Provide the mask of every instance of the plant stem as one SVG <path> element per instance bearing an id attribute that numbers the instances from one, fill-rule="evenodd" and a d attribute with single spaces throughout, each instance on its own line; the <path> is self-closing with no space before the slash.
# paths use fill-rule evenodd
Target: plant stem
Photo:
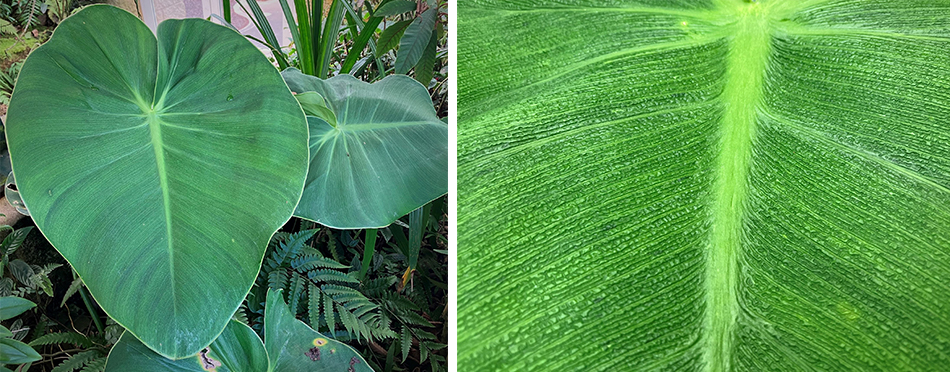
<path id="1" fill-rule="evenodd" d="M 94 322 L 99 333 L 104 335 L 105 334 L 103 325 L 96 311 L 95 311 L 86 289 L 84 285 L 80 287 L 80 294 L 86 307 L 92 318 Z"/>
<path id="2" fill-rule="evenodd" d="M 360 269 L 357 279 L 361 281 L 364 279 L 369 267 L 372 262 L 372 258 L 375 252 L 375 246 L 377 235 L 377 229 L 366 229 L 365 234 L 366 234 L 364 246 L 364 251 Z"/>

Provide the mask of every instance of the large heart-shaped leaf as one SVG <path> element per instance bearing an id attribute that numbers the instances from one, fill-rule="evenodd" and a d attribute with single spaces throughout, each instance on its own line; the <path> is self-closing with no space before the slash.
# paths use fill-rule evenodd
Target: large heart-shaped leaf
<path id="1" fill-rule="evenodd" d="M 22 68 L 9 110 L 6 134 L 19 190 L 39 229 L 73 266 L 102 308 L 144 343 L 164 356 L 178 358 L 192 355 L 208 345 L 221 332 L 255 280 L 269 236 L 290 217 L 302 191 L 308 156 L 306 118 L 274 67 L 248 40 L 231 30 L 203 20 L 167 20 L 160 25 L 156 36 L 135 16 L 111 6 L 91 6 L 64 20 L 48 43 L 33 51 Z"/>
<path id="2" fill-rule="evenodd" d="M 279 291 L 268 290 L 265 312 L 265 340 L 263 344 L 255 332 L 246 325 L 232 320 L 222 334 L 206 349 L 186 359 L 174 360 L 164 358 L 146 347 L 133 337 L 124 334 L 110 352 L 106 371 L 128 371 L 199 372 L 203 371 L 232 372 L 244 371 L 251 372 L 312 372 L 372 371 L 364 359 L 352 348 L 338 341 L 325 337 L 294 317 Z"/>
<path id="3" fill-rule="evenodd" d="M 950 357 L 950 137 L 950 2 L 941 0 L 789 1 L 700 0 L 560 1 L 515 2 L 488 0 L 459 3 L 459 329 L 459 365 L 472 370 L 926 371 L 947 369 Z"/>
<path id="4" fill-rule="evenodd" d="M 303 74 L 295 69 L 287 69 L 282 74 L 291 90 L 298 93 L 315 92 L 325 99 L 326 107 L 335 114 L 336 122 L 332 124 L 325 119 L 307 115 L 310 129 L 311 161 L 304 194 L 294 215 L 337 228 L 361 228 L 384 227 L 402 216 L 447 192 L 448 150 L 447 127 L 437 116 L 427 91 L 421 84 L 406 76 L 394 75 L 373 84 L 362 82 L 349 75 L 341 75 L 325 80 Z"/>

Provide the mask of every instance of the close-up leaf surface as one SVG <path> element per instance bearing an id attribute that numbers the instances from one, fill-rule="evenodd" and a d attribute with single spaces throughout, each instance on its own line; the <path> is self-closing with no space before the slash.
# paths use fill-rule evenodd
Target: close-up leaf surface
<path id="1" fill-rule="evenodd" d="M 271 235 L 290 218 L 301 194 L 308 162 L 306 118 L 277 71 L 257 48 L 234 30 L 199 19 L 167 20 L 153 34 L 144 23 L 126 11 L 106 5 L 92 5 L 61 22 L 48 43 L 34 50 L 23 65 L 9 109 L 6 132 L 16 183 L 37 227 L 76 271 L 105 312 L 152 349 L 165 357 L 181 358 L 193 355 L 210 344 L 220 333 L 251 288 Z"/>
<path id="2" fill-rule="evenodd" d="M 458 365 L 474 371 L 942 371 L 950 364 L 950 137 L 950 4 L 944 0 L 854 0 L 510 1 L 481 0 L 459 2 L 458 27 Z"/>
<path id="3" fill-rule="evenodd" d="M 295 69 L 288 69 L 281 73 L 293 93 L 298 93 L 306 110 L 323 110 L 319 102 L 313 103 L 312 91 L 323 98 L 330 112 L 325 115 L 315 112 L 309 115 L 311 159 L 304 193 L 294 215 L 335 228 L 350 229 L 384 227 L 408 213 L 445 194 L 448 188 L 448 126 L 438 118 L 426 88 L 408 76 L 392 75 L 372 84 L 360 81 L 349 75 L 340 75 L 324 80 L 304 74 Z M 325 118 L 333 118 L 335 123 L 328 122 Z"/>

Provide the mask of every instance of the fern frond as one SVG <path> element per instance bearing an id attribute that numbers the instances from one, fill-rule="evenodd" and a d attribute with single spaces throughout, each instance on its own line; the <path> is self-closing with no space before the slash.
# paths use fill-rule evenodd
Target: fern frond
<path id="1" fill-rule="evenodd" d="M 382 297 L 384 293 L 390 292 L 388 290 L 392 285 L 396 283 L 397 279 L 393 276 L 386 276 L 366 281 L 363 284 L 363 292 L 370 296 L 377 297 Z"/>
<path id="2" fill-rule="evenodd" d="M 309 271 L 318 268 L 341 269 L 347 269 L 351 266 L 344 265 L 334 260 L 323 257 L 322 255 L 310 253 L 306 253 L 298 256 L 291 261 L 291 267 L 299 271 Z"/>
<path id="3" fill-rule="evenodd" d="M 271 256 L 278 266 L 282 266 L 296 256 L 307 241 L 315 235 L 319 231 L 316 229 L 310 229 L 291 234 L 285 241 L 281 241 L 274 251 Z"/>
<path id="4" fill-rule="evenodd" d="M 282 290 L 286 294 L 289 284 L 289 277 L 286 271 L 287 270 L 279 269 L 269 273 L 268 278 L 268 287 L 274 290 Z"/>
<path id="5" fill-rule="evenodd" d="M 321 296 L 323 297 L 324 304 L 323 311 L 326 324 L 327 324 L 332 336 L 335 338 L 336 337 L 335 330 L 336 326 L 336 322 L 333 307 L 333 300 L 331 296 L 325 293 L 321 292 Z"/>
<path id="6" fill-rule="evenodd" d="M 420 315 L 414 312 L 406 312 L 403 314 L 399 314 L 399 318 L 405 323 L 411 324 L 417 326 L 428 328 L 435 327 L 429 321 Z"/>
<path id="7" fill-rule="evenodd" d="M 408 356 L 412 343 L 412 336 L 408 326 L 404 324 L 402 327 L 401 332 L 399 339 L 402 355 L 402 360 L 404 363 Z"/>
<path id="8" fill-rule="evenodd" d="M 248 318 L 245 312 L 246 308 L 246 306 L 243 302 L 232 316 L 232 319 L 236 320 L 246 325 L 250 324 L 249 323 Z"/>
<path id="9" fill-rule="evenodd" d="M 88 348 L 93 346 L 93 342 L 84 335 L 73 332 L 65 332 L 61 333 L 51 333 L 38 338 L 29 343 L 30 346 L 50 345 L 57 344 L 66 344 L 66 343 Z"/>
<path id="10" fill-rule="evenodd" d="M 107 358 L 99 358 L 87 363 L 85 368 L 82 369 L 81 372 L 104 372 L 106 364 Z"/>
<path id="11" fill-rule="evenodd" d="M 318 288 L 313 283 L 308 283 L 308 315 L 311 328 L 319 331 L 321 309 L 320 292 Z"/>
<path id="12" fill-rule="evenodd" d="M 102 355 L 98 350 L 88 350 L 90 351 L 85 351 L 75 354 L 52 369 L 51 372 L 72 372 L 82 368 L 85 364 Z"/>
<path id="13" fill-rule="evenodd" d="M 291 282 L 292 280 L 291 287 L 289 303 L 291 312 L 296 315 L 299 309 L 299 301 L 302 296 L 303 292 L 306 287 L 305 279 L 295 272 L 293 272 Z"/>
<path id="14" fill-rule="evenodd" d="M 414 333 L 415 337 L 419 339 L 420 341 L 423 340 L 433 340 L 437 339 L 437 336 L 436 336 L 430 332 L 420 329 L 416 329 Z"/>
<path id="15" fill-rule="evenodd" d="M 310 279 L 316 282 L 329 282 L 346 283 L 359 284 L 359 281 L 348 274 L 339 271 L 324 269 L 315 269 L 306 273 Z"/>
<path id="16" fill-rule="evenodd" d="M 60 306 L 63 307 L 66 301 L 74 295 L 80 288 L 83 284 L 81 278 L 77 276 L 70 285 L 65 293 Z"/>
<path id="17" fill-rule="evenodd" d="M 356 290 L 351 288 L 339 285 L 331 284 L 326 284 L 321 286 L 321 290 L 333 296 L 335 301 L 340 302 L 344 302 L 351 301 L 357 299 L 364 299 L 366 298 L 363 294 Z"/>
<path id="18" fill-rule="evenodd" d="M 359 337 L 368 341 L 371 340 L 368 329 L 363 322 L 360 321 L 355 315 L 350 312 L 342 305 L 338 303 L 336 304 L 336 308 L 344 327 L 350 332 L 357 333 Z"/>
<path id="19" fill-rule="evenodd" d="M 434 354 L 429 357 L 432 372 L 439 372 L 444 371 L 443 366 L 446 361 L 446 359 L 440 355 Z"/>

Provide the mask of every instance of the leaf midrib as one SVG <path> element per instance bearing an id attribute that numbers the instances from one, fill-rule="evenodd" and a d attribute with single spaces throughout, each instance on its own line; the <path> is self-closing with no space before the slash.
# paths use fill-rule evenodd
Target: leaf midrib
<path id="1" fill-rule="evenodd" d="M 172 237 L 172 226 L 171 222 L 172 218 L 170 206 L 170 192 L 168 183 L 163 141 L 161 130 L 162 122 L 157 111 L 151 108 L 146 114 L 151 140 L 159 176 L 160 188 L 162 193 L 164 218 L 165 220 L 169 271 L 170 279 L 171 283 L 170 288 L 173 310 L 173 317 L 177 312 L 177 300 L 175 290 L 174 249 L 174 243 Z"/>

